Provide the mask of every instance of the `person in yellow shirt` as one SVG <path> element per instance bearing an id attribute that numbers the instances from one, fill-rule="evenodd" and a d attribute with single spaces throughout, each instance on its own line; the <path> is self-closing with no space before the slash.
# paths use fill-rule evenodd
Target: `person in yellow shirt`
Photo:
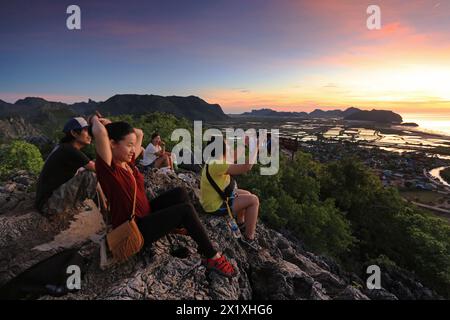
<path id="1" fill-rule="evenodd" d="M 255 233 L 259 209 L 259 198 L 247 190 L 239 189 L 236 186 L 232 176 L 237 175 L 244 174 L 252 169 L 254 161 L 250 161 L 244 164 L 231 164 L 226 162 L 226 143 L 223 141 L 223 154 L 215 160 L 209 161 L 207 166 L 205 165 L 202 171 L 200 185 L 200 202 L 205 212 L 210 214 L 227 215 L 227 207 L 220 195 L 211 184 L 207 177 L 207 168 L 211 177 L 218 187 L 230 197 L 229 205 L 232 210 L 234 216 L 237 216 L 238 225 L 244 235 L 242 242 L 253 248 L 259 248 L 255 238 Z M 215 143 L 213 138 L 208 144 Z M 248 139 L 245 144 L 248 145 Z M 256 155 L 256 152 L 252 154 Z"/>

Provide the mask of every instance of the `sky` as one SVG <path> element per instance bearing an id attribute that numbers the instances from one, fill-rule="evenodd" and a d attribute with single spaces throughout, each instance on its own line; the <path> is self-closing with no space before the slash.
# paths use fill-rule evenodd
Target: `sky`
<path id="1" fill-rule="evenodd" d="M 403 113 L 450 114 L 450 0 L 313 0 L 208 0 L 159 1 L 147 0 L 108 1 L 82 0 L 12 1 L 0 0 L 0 99 L 9 102 L 29 96 L 39 96 L 53 101 L 76 102 L 91 99 L 102 101 L 116 94 L 196 95 L 211 103 L 219 103 L 226 113 L 236 113 L 264 107 L 282 111 L 311 111 L 316 108 L 333 109 L 353 106 L 365 109 L 388 109 Z M 81 30 L 67 30 L 67 6 L 77 4 L 81 10 Z M 369 30 L 366 25 L 369 14 L 365 11 L 373 3 L 381 8 L 381 30 Z"/>

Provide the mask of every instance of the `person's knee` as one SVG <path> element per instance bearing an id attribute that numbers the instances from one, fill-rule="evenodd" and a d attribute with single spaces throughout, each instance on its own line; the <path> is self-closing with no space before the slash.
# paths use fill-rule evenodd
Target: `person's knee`
<path id="1" fill-rule="evenodd" d="M 258 206 L 259 206 L 259 200 L 258 196 L 253 194 L 252 201 L 253 205 Z"/>
<path id="2" fill-rule="evenodd" d="M 188 219 L 197 219 L 198 217 L 197 213 L 192 203 L 188 202 L 181 204 L 181 206 L 180 210 L 182 210 L 184 217 Z"/>
<path id="3" fill-rule="evenodd" d="M 178 186 L 173 188 L 170 190 L 170 193 L 173 199 L 177 200 L 177 202 L 190 202 L 188 201 L 179 201 L 181 200 L 185 200 L 189 199 L 188 196 L 188 194 L 186 188 L 182 186 Z"/>
<path id="4" fill-rule="evenodd" d="M 197 213 L 195 209 L 195 208 L 192 203 L 188 202 L 186 203 L 185 204 L 187 208 L 187 212 L 188 210 L 189 214 L 195 215 L 196 217 Z"/>
<path id="5" fill-rule="evenodd" d="M 177 190 L 177 194 L 178 194 L 180 198 L 186 200 L 187 203 L 189 199 L 189 197 L 188 193 L 185 187 L 179 186 L 181 187 L 176 187 L 175 190 Z"/>

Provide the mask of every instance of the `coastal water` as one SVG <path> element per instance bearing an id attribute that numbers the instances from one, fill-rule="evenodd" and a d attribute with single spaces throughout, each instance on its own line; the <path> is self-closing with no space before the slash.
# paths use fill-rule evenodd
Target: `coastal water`
<path id="1" fill-rule="evenodd" d="M 426 132 L 438 133 L 442 133 L 450 136 L 450 113 L 448 114 L 444 113 L 440 114 L 433 114 L 402 114 L 403 120 L 405 122 L 413 122 L 418 124 L 420 129 Z"/>
<path id="2" fill-rule="evenodd" d="M 252 128 L 279 129 L 280 136 L 294 138 L 304 142 L 313 141 L 324 138 L 334 140 L 359 142 L 364 147 L 376 146 L 382 149 L 396 153 L 422 151 L 431 156 L 437 156 L 442 159 L 450 159 L 450 116 L 444 114 L 438 115 L 402 114 L 404 121 L 417 123 L 420 127 L 392 125 L 379 125 L 365 122 L 345 121 L 341 119 L 319 119 L 281 118 L 277 119 L 265 118 L 234 118 L 230 122 L 218 124 L 214 127 L 225 128 Z"/>

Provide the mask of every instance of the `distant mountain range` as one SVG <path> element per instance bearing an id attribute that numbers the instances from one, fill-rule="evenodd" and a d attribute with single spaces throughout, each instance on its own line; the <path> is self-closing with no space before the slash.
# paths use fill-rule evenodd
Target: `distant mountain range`
<path id="1" fill-rule="evenodd" d="M 70 118 L 76 116 L 88 116 L 98 109 L 104 116 L 111 116 L 125 114 L 129 114 L 138 116 L 153 112 L 164 112 L 192 120 L 199 120 L 215 122 L 229 119 L 218 104 L 210 104 L 195 96 L 182 97 L 178 96 L 169 96 L 126 94 L 115 95 L 103 102 L 98 102 L 91 100 L 70 104 L 49 101 L 36 97 L 29 97 L 18 100 L 14 103 L 10 103 L 0 100 L 0 141 L 24 136 L 39 137 L 49 137 L 60 131 L 63 124 Z M 280 112 L 270 109 L 261 109 L 243 113 L 238 117 L 302 118 L 306 119 L 317 118 L 339 118 L 347 120 L 372 121 L 387 123 L 402 123 L 402 117 L 392 111 L 378 110 L 365 111 L 351 107 L 345 110 L 323 110 L 317 109 L 309 113 L 303 112 Z"/>
<path id="2" fill-rule="evenodd" d="M 261 117 L 284 118 L 303 118 L 307 119 L 318 118 L 341 118 L 347 120 L 370 121 L 386 123 L 402 123 L 402 118 L 400 115 L 388 110 L 376 110 L 374 109 L 370 111 L 362 110 L 352 107 L 342 110 L 326 110 L 316 109 L 310 113 L 304 112 L 282 112 L 267 108 L 259 109 L 255 109 L 250 112 L 245 112 L 239 115 L 241 117 Z"/>
<path id="3" fill-rule="evenodd" d="M 31 122 L 50 120 L 54 116 L 63 116 L 66 118 L 77 115 L 87 115 L 92 113 L 93 111 L 98 110 L 106 116 L 124 114 L 140 115 L 155 111 L 170 113 L 176 116 L 183 117 L 194 120 L 215 121 L 229 119 L 218 104 L 210 104 L 195 96 L 182 97 L 176 96 L 170 96 L 166 97 L 154 95 L 122 94 L 124 95 L 115 95 L 103 102 L 96 102 L 92 100 L 71 104 L 67 104 L 59 102 L 52 102 L 41 98 L 29 97 L 19 100 L 12 104 L 0 100 L 0 118 L 19 116 Z"/>
<path id="4" fill-rule="evenodd" d="M 176 96 L 170 96 L 166 97 L 153 95 L 122 94 L 124 95 L 115 95 L 103 102 L 90 101 L 70 104 L 49 101 L 36 97 L 29 97 L 10 103 L 0 100 L 0 142 L 11 139 L 22 138 L 26 140 L 41 141 L 44 145 L 49 137 L 57 136 L 60 132 L 63 125 L 69 118 L 77 116 L 87 116 L 98 110 L 105 116 L 128 114 L 138 116 L 153 112 L 164 112 L 192 120 L 215 121 L 221 121 L 229 118 L 218 104 L 210 104 L 195 96 L 182 97 Z"/>

